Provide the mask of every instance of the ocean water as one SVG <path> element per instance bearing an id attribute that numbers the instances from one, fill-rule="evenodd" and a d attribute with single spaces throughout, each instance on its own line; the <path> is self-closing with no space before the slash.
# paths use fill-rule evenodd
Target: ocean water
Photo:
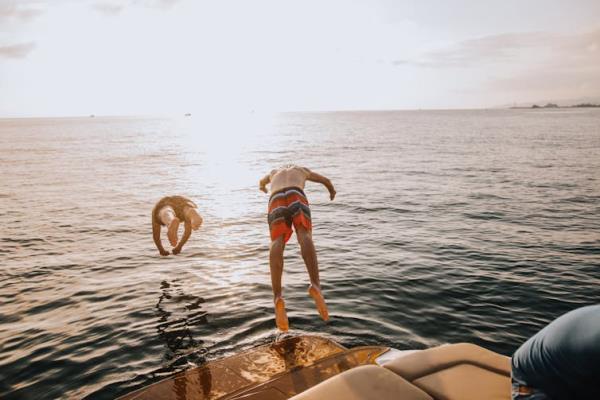
<path id="1" fill-rule="evenodd" d="M 574 308 L 600 302 L 600 110 L 552 110 L 426 111 L 282 114 L 277 117 L 197 115 L 187 118 L 105 118 L 0 120 L 0 220 L 0 397 L 10 399 L 80 398 L 109 399 L 204 362 L 276 339 L 268 264 L 267 196 L 258 190 L 258 179 L 275 166 L 291 162 L 304 165 L 331 178 L 339 194 L 330 202 L 325 187 L 307 183 L 324 292 L 332 315 L 329 324 L 321 321 L 307 292 L 308 277 L 294 236 L 285 250 L 284 288 L 291 328 L 289 335 L 317 332 L 346 346 L 380 344 L 402 349 L 418 349 L 450 342 L 469 341 L 509 356 L 520 344 L 554 318 Z M 178 256 L 160 257 L 151 239 L 150 211 L 161 195 L 184 194 L 195 200 L 205 221 Z"/>

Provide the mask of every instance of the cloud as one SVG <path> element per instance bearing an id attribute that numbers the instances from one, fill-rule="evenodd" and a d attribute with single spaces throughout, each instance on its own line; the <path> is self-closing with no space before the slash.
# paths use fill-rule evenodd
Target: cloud
<path id="1" fill-rule="evenodd" d="M 153 7 L 165 8 L 169 8 L 173 6 L 181 0 L 133 0 L 133 4 L 138 5 L 143 5 Z"/>
<path id="2" fill-rule="evenodd" d="M 458 67 L 481 67 L 489 64 L 508 63 L 521 63 L 526 60 L 530 61 L 551 59 L 555 61 L 564 62 L 568 60 L 586 62 L 600 58 L 600 28 L 592 31 L 568 35 L 545 32 L 507 33 L 466 40 L 451 46 L 426 52 L 415 58 L 393 60 L 392 64 L 398 66 L 413 66 L 437 68 Z"/>
<path id="3" fill-rule="evenodd" d="M 596 95 L 600 93 L 600 71 L 598 67 L 600 63 L 600 28 L 592 31 L 571 35 L 558 36 L 545 44 L 540 43 L 538 51 L 530 56 L 533 60 L 527 68 L 523 68 L 515 73 L 498 77 L 490 83 L 490 89 L 517 92 L 533 91 L 557 98 L 564 96 L 577 96 Z"/>
<path id="4" fill-rule="evenodd" d="M 5 1 L 0 0 L 0 21 L 8 19 L 18 19 L 24 21 L 28 21 L 43 13 L 38 9 L 25 6 L 19 5 L 15 2 L 11 2 Z"/>
<path id="5" fill-rule="evenodd" d="M 465 40 L 446 47 L 423 52 L 412 58 L 397 59 L 390 62 L 397 67 L 416 67 L 423 70 L 435 71 L 436 75 L 451 73 L 453 77 L 468 77 L 472 91 L 482 91 L 490 96 L 504 96 L 502 101 L 510 100 L 526 101 L 533 98 L 562 99 L 598 95 L 600 91 L 600 51 L 600 27 L 587 31 L 568 34 L 551 32 L 506 33 Z"/>
<path id="6" fill-rule="evenodd" d="M 508 33 L 488 36 L 466 40 L 446 48 L 429 51 L 414 59 L 400 59 L 392 61 L 393 66 L 410 65 L 435 68 L 456 67 L 467 67 L 476 64 L 502 62 L 513 60 L 519 57 L 521 51 L 542 46 L 557 40 L 557 35 L 540 32 L 532 32 L 530 33 Z"/>
<path id="7" fill-rule="evenodd" d="M 152 8 L 169 9 L 182 0 L 122 0 L 120 1 L 104 1 L 95 3 L 91 6 L 97 11 L 108 16 L 114 16 L 120 14 L 126 7 L 145 7 Z"/>
<path id="8" fill-rule="evenodd" d="M 25 43 L 5 46 L 0 46 L 0 58 L 18 59 L 25 58 L 36 46 L 34 42 Z"/>
<path id="9" fill-rule="evenodd" d="M 495 63 L 521 63 L 526 60 L 531 61 L 551 59 L 554 63 L 561 64 L 578 61 L 588 63 L 598 61 L 600 57 L 600 29 L 572 34 L 560 34 L 545 32 L 507 33 L 466 40 L 454 45 L 445 48 L 428 51 L 413 59 L 398 59 L 391 62 L 398 66 L 407 65 L 436 68 L 457 67 L 480 67 Z"/>
<path id="10" fill-rule="evenodd" d="M 94 9 L 99 12 L 103 14 L 109 16 L 119 15 L 124 8 L 124 5 L 121 5 L 113 3 L 102 2 L 100 3 L 95 3 L 93 6 Z"/>
<path id="11" fill-rule="evenodd" d="M 179 0 L 155 0 L 150 2 L 152 5 L 156 7 L 169 8 L 173 6 L 177 3 L 181 1 Z"/>

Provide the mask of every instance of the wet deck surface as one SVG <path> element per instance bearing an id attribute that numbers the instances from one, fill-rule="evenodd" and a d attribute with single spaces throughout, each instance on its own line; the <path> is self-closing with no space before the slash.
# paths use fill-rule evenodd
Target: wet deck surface
<path id="1" fill-rule="evenodd" d="M 124 396 L 120 400 L 193 400 L 216 399 L 286 399 L 309 388 L 330 377 L 351 368 L 361 365 L 374 363 L 375 358 L 388 349 L 384 347 L 362 347 L 349 350 L 328 339 L 311 336 L 300 336 L 258 347 L 234 356 L 211 362 L 206 365 L 183 372 L 170 378 Z"/>

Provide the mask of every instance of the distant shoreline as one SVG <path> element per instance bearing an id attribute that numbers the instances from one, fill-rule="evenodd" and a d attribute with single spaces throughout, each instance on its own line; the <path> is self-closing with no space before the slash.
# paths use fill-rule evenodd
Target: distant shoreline
<path id="1" fill-rule="evenodd" d="M 535 104 L 528 106 L 513 106 L 508 108 L 513 109 L 541 109 L 562 108 L 600 108 L 600 104 L 586 103 L 575 104 L 575 105 L 562 106 L 552 103 L 548 103 L 542 106 Z"/>

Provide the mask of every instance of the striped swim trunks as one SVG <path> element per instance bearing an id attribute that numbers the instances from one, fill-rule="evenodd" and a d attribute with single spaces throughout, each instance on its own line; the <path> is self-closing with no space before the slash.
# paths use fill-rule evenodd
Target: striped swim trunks
<path id="1" fill-rule="evenodd" d="M 297 231 L 298 226 L 303 226 L 307 231 L 312 232 L 311 214 L 308 201 L 302 189 L 295 187 L 288 187 L 272 194 L 269 201 L 268 212 L 268 222 L 272 241 L 284 234 L 284 243 L 287 243 L 292 234 L 292 224 Z"/>

